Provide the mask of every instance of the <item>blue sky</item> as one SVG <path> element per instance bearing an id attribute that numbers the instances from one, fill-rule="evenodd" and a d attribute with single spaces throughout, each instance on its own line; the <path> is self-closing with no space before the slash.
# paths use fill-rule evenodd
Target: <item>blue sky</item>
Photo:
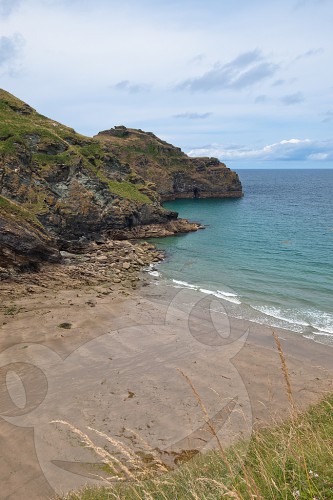
<path id="1" fill-rule="evenodd" d="M 24 100 L 44 114 L 75 128 L 79 132 L 90 136 L 119 124 L 147 130 L 178 146 L 191 155 L 216 156 L 223 160 L 251 166 L 262 160 L 304 160 L 319 167 L 327 167 L 333 165 L 333 0 L 327 0 L 158 0 L 93 0 L 0 0 L 0 86 Z"/>

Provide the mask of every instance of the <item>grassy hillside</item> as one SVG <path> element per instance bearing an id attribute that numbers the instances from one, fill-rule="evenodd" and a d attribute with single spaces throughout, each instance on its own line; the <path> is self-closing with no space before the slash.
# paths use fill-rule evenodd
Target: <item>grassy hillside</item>
<path id="1" fill-rule="evenodd" d="M 57 170 L 64 170 L 68 167 L 75 168 L 80 164 L 92 174 L 107 185 L 111 193 L 117 196 L 144 203 L 152 203 L 152 199 L 140 190 L 145 186 L 144 179 L 140 184 L 132 185 L 128 176 L 131 171 L 126 172 L 110 155 L 109 151 L 96 141 L 77 133 L 71 128 L 65 126 L 38 113 L 28 105 L 0 88 L 0 160 L 5 165 L 18 159 L 29 163 L 34 173 L 44 178 L 54 175 L 60 175 Z M 27 200 L 30 204 L 30 209 L 39 212 L 42 208 L 33 197 L 35 193 L 31 193 Z M 106 166 L 106 162 L 113 167 L 111 173 Z"/>
<path id="2" fill-rule="evenodd" d="M 154 134 L 122 127 L 116 127 L 91 138 L 80 135 L 70 128 L 40 114 L 27 104 L 0 88 L 0 195 L 16 203 L 36 217 L 43 226 L 66 245 L 81 239 L 92 239 L 104 232 L 130 228 L 142 225 L 164 223 L 176 218 L 176 214 L 165 210 L 161 205 L 161 200 L 183 197 L 237 197 L 242 195 L 241 186 L 237 175 L 216 159 L 192 159 L 173 146 L 158 138 Z"/>
<path id="3" fill-rule="evenodd" d="M 190 158 L 178 148 L 162 140 L 150 132 L 145 132 L 140 129 L 134 129 L 118 126 L 112 129 L 101 132 L 94 138 L 108 148 L 119 161 L 127 163 L 135 172 L 156 185 L 159 192 L 163 199 L 203 197 L 238 197 L 242 195 L 242 187 L 237 174 L 229 169 L 226 165 L 215 158 Z"/>
<path id="4" fill-rule="evenodd" d="M 0 196 L 0 211 L 1 215 L 6 216 L 8 220 L 26 222 L 40 228 L 42 227 L 40 223 L 36 217 L 27 210 L 4 197 Z"/>

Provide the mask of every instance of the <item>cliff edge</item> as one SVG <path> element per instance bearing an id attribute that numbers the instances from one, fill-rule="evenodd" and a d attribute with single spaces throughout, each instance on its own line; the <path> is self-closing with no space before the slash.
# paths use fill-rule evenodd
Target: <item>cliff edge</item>
<path id="1" fill-rule="evenodd" d="M 178 148 L 160 139 L 151 132 L 145 132 L 139 129 L 134 129 L 118 126 L 109 130 L 103 131 L 93 138 L 103 144 L 120 162 L 127 163 L 140 176 L 150 182 L 155 184 L 162 201 L 184 198 L 216 198 L 239 197 L 243 195 L 239 176 L 216 158 L 190 158 Z"/>
<path id="2" fill-rule="evenodd" d="M 111 238 L 117 235 L 132 237 L 143 234 L 138 228 L 145 227 L 144 234 L 149 234 L 149 226 L 153 224 L 168 228 L 165 234 L 170 234 L 170 228 L 186 231 L 186 224 L 170 224 L 177 221 L 178 214 L 165 209 L 161 204 L 164 200 L 194 197 L 237 197 L 242 195 L 242 188 L 237 175 L 216 159 L 200 158 L 189 158 L 179 149 L 158 138 L 153 134 L 120 126 L 100 133 L 92 139 L 76 133 L 73 129 L 40 114 L 30 106 L 4 90 L 0 90 L 0 187 L 1 205 L 0 248 L 6 246 L 4 226 L 8 229 L 8 215 L 11 210 L 11 221 L 20 224 L 20 231 L 26 226 L 30 235 L 34 234 L 48 256 L 47 248 L 76 249 L 84 246 L 87 241 L 96 241 L 106 234 Z M 15 221 L 19 207 L 29 216 Z M 192 224 L 187 230 L 195 230 Z M 5 225 L 5 203 L 7 208 Z M 34 220 L 33 228 L 30 220 Z"/>

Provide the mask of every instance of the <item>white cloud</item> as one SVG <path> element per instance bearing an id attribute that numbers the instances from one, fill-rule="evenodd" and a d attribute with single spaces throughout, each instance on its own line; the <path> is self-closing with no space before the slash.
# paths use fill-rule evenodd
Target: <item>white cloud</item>
<path id="1" fill-rule="evenodd" d="M 300 103 L 304 101 L 305 100 L 303 95 L 302 92 L 298 91 L 298 92 L 291 94 L 283 96 L 280 100 L 283 104 L 288 106 Z"/>
<path id="2" fill-rule="evenodd" d="M 182 113 L 174 115 L 174 118 L 178 119 L 182 119 L 199 120 L 205 119 L 211 116 L 213 114 L 210 112 L 201 113 L 193 112 L 184 112 L 186 113 Z"/>
<path id="3" fill-rule="evenodd" d="M 195 148 L 188 152 L 190 157 L 203 156 L 216 157 L 222 160 L 247 160 L 251 159 L 264 160 L 333 160 L 333 141 L 315 141 L 308 139 L 288 139 L 262 147 L 258 149 L 241 146 L 241 147 L 234 146 L 232 147 L 220 145 L 213 145 L 202 148 Z"/>
<path id="4" fill-rule="evenodd" d="M 0 36 L 0 67 L 4 68 L 9 71 L 12 70 L 20 53 L 24 43 L 24 40 L 22 36 L 18 34 L 11 36 Z"/>
<path id="5" fill-rule="evenodd" d="M 0 17 L 6 17 L 10 15 L 19 5 L 21 2 L 21 0 L 0 0 Z"/>
<path id="6" fill-rule="evenodd" d="M 149 91 L 151 86 L 148 84 L 134 84 L 127 80 L 123 80 L 110 87 L 116 89 L 116 90 L 125 91 L 130 93 L 134 93 L 145 92 Z"/>
<path id="7" fill-rule="evenodd" d="M 333 57 L 332 26 L 333 2 L 329 0 L 317 10 L 315 0 L 300 12 L 293 9 L 296 0 L 283 0 L 279 2 L 214 0 L 148 0 L 120 2 L 113 0 L 0 0 L 0 36 L 12 41 L 15 33 L 20 32 L 25 39 L 24 52 L 19 45 L 5 45 L 0 53 L 1 86 L 29 103 L 45 115 L 72 126 L 81 133 L 90 135 L 120 123 L 152 131 L 184 149 L 189 145 L 218 143 L 273 144 L 277 137 L 303 137 L 328 138 L 330 114 L 326 114 L 333 99 L 329 68 Z M 326 154 L 326 150 L 315 150 L 308 154 Z M 178 82 L 183 85 L 182 91 L 175 91 Z M 240 148 L 239 154 L 251 154 Z M 12 72 L 19 66 L 20 74 Z"/>
<path id="8" fill-rule="evenodd" d="M 298 55 L 295 59 L 295 61 L 301 60 L 302 59 L 306 59 L 313 56 L 320 54 L 321 54 L 324 52 L 323 48 L 319 48 L 315 49 L 311 49 L 303 53 Z"/>
<path id="9" fill-rule="evenodd" d="M 309 155 L 308 159 L 311 160 L 322 161 L 329 160 L 330 158 L 328 153 L 316 153 Z M 332 160 L 332 155 L 331 158 Z"/>
<path id="10" fill-rule="evenodd" d="M 255 50 L 246 52 L 239 55 L 236 58 L 225 64 L 217 63 L 211 69 L 200 76 L 187 79 L 179 84 L 175 87 L 180 90 L 201 91 L 214 91 L 224 89 L 242 90 L 252 86 L 261 81 L 273 75 L 278 70 L 278 65 L 266 60 L 260 50 Z"/>

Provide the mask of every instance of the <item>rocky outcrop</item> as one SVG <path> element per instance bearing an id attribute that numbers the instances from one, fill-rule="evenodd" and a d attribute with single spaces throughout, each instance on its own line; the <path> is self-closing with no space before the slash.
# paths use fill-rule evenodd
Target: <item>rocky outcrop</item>
<path id="1" fill-rule="evenodd" d="M 26 270 L 28 269 L 37 270 L 41 261 L 54 262 L 60 261 L 61 257 L 54 240 L 52 240 L 37 221 L 32 219 L 29 214 L 14 204 L 0 197 L 0 268 L 10 268 L 18 270 Z"/>
<path id="2" fill-rule="evenodd" d="M 157 224 L 141 225 L 136 227 L 112 230 L 107 233 L 108 237 L 119 240 L 134 239 L 159 238 L 196 231 L 205 227 L 195 222 L 190 222 L 185 219 L 178 219 L 162 224 Z"/>
<path id="3" fill-rule="evenodd" d="M 74 130 L 40 115 L 29 106 L 4 91 L 0 91 L 0 195 L 16 202 L 36 216 L 45 229 L 57 238 L 60 246 L 66 247 L 70 241 L 93 240 L 106 230 L 156 223 L 163 223 L 176 218 L 177 214 L 164 209 L 160 204 L 160 199 L 155 186 L 137 175 L 135 171 L 127 164 L 118 160 L 112 153 L 108 147 L 90 138 L 79 135 Z"/>
<path id="4" fill-rule="evenodd" d="M 46 264 L 42 266 L 42 272 L 33 272 L 23 273 L 17 268 L 4 269 L 0 267 L 1 295 L 10 299 L 33 294 L 43 294 L 51 289 L 53 293 L 59 290 L 74 289 L 80 290 L 87 288 L 91 291 L 91 287 L 96 292 L 98 297 L 111 294 L 115 292 L 127 295 L 130 289 L 134 289 L 142 280 L 142 271 L 152 271 L 155 264 L 164 258 L 164 254 L 156 249 L 153 245 L 147 242 L 107 240 L 103 243 L 90 243 L 82 253 L 72 253 L 65 251 L 61 251 L 62 261 L 58 263 Z M 0 303 L 0 308 L 7 314 L 15 314 L 15 310 L 8 304 Z M 94 307 L 95 302 L 89 299 L 87 306 Z"/>
<path id="5" fill-rule="evenodd" d="M 156 185 L 157 191 L 160 195 L 162 201 L 184 198 L 219 198 L 238 197 L 242 196 L 242 187 L 237 174 L 228 168 L 216 158 L 190 158 L 178 148 L 160 139 L 150 132 L 118 126 L 112 129 L 100 132 L 95 138 L 108 148 L 119 160 L 128 162 L 130 166 L 139 176 Z"/>
<path id="6" fill-rule="evenodd" d="M 50 260 L 59 258 L 55 247 L 61 250 L 81 250 L 90 242 L 105 239 L 103 235 L 119 235 L 132 238 L 154 235 L 167 235 L 195 229 L 188 222 L 177 222 L 178 213 L 164 209 L 161 201 L 179 198 L 208 197 L 238 197 L 242 195 L 242 189 L 237 175 L 215 158 L 189 158 L 179 149 L 158 138 L 154 134 L 120 126 L 100 133 L 94 138 L 88 138 L 77 133 L 72 129 L 41 115 L 28 105 L 0 88 L 0 194 L 3 207 L 7 203 L 7 212 L 1 211 L 1 227 L 0 252 L 2 262 L 13 262 L 22 267 L 28 263 L 32 265 L 40 259 Z M 16 220 L 19 208 L 27 215 Z"/>

